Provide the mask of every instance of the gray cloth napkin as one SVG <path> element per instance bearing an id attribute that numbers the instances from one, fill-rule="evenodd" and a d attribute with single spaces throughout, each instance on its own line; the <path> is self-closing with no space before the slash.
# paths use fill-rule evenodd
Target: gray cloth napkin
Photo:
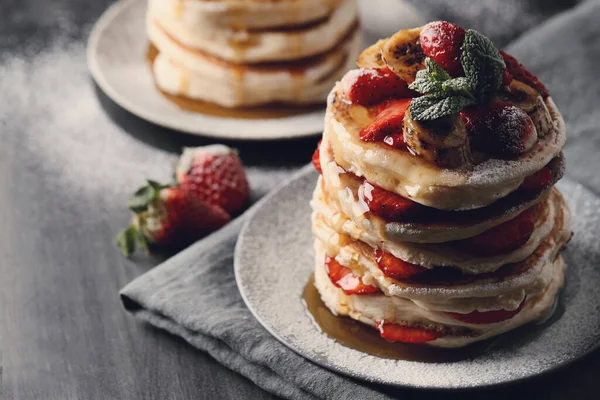
<path id="1" fill-rule="evenodd" d="M 244 215 L 226 227 L 192 246 L 129 284 L 120 292 L 125 308 L 137 318 L 182 337 L 195 347 L 207 352 L 221 363 L 245 376 L 264 389 L 286 398 L 301 399 L 388 398 L 381 389 L 359 383 L 322 368 L 297 355 L 279 342 L 263 329 L 246 308 L 238 292 L 233 274 L 232 261 L 235 242 L 244 220 Z M 596 132 L 600 121 L 600 83 L 596 71 L 600 62 L 600 2 L 590 1 L 570 10 L 527 32 L 507 48 L 549 85 L 554 99 L 566 118 L 569 141 L 566 150 L 569 176 L 585 184 L 597 193 L 600 193 L 599 158 L 596 152 L 600 145 L 600 135 Z M 431 6 L 430 14 L 434 16 L 437 9 L 448 10 L 444 2 L 422 1 Z M 483 32 L 495 32 L 493 20 L 480 19 L 485 26 L 478 26 Z M 546 15 L 542 13 L 527 23 L 537 23 Z M 469 4 L 493 3 L 474 1 Z M 517 1 L 505 2 L 517 6 Z M 522 2 L 529 5 L 536 2 Z"/>

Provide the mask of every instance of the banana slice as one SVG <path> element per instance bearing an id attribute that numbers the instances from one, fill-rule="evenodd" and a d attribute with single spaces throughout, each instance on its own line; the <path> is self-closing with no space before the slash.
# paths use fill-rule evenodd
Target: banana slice
<path id="1" fill-rule="evenodd" d="M 381 53 L 382 49 L 386 43 L 390 39 L 383 39 L 370 46 L 361 53 L 358 59 L 357 64 L 358 68 L 382 68 L 386 66 L 382 58 Z"/>
<path id="2" fill-rule="evenodd" d="M 423 62 L 425 57 L 420 44 L 419 38 L 422 28 L 414 28 L 400 31 L 391 37 L 383 47 L 381 53 L 383 60 L 388 67 L 402 79 L 411 84 L 415 79 L 416 72 L 426 67 Z"/>
<path id="3" fill-rule="evenodd" d="M 551 115 L 543 99 L 537 90 L 520 81 L 513 80 L 507 89 L 500 93 L 499 98 L 504 101 L 520 108 L 528 114 L 534 123 L 538 137 L 544 137 L 549 131 L 553 129 L 553 123 Z"/>
<path id="4" fill-rule="evenodd" d="M 409 151 L 443 168 L 456 168 L 469 162 L 470 160 L 470 150 L 466 127 L 461 118 L 457 115 L 441 118 L 433 121 L 421 122 L 413 120 L 410 114 L 410 110 L 407 110 L 403 123 L 403 131 L 404 139 Z"/>

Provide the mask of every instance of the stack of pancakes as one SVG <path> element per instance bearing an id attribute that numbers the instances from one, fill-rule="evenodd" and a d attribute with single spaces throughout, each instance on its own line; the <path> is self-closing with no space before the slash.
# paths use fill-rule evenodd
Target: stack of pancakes
<path id="1" fill-rule="evenodd" d="M 542 319 L 551 312 L 559 289 L 563 286 L 565 265 L 559 253 L 570 238 L 569 213 L 561 194 L 553 185 L 563 176 L 564 162 L 561 151 L 566 139 L 563 119 L 549 96 L 543 99 L 548 117 L 552 122 L 537 132 L 539 138 L 529 151 L 513 159 L 487 158 L 452 169 L 440 167 L 410 152 L 394 149 L 381 142 L 365 142 L 360 139 L 359 132 L 373 121 L 375 107 L 364 107 L 350 102 L 347 85 L 338 82 L 330 95 L 319 159 L 322 171 L 312 201 L 315 242 L 315 284 L 325 304 L 336 315 L 347 316 L 383 331 L 385 326 L 401 326 L 419 342 L 438 347 L 459 347 L 503 333 L 529 322 Z M 520 247 L 501 253 L 487 252 L 477 246 L 479 235 L 493 235 L 496 229 L 506 232 L 522 213 L 530 213 L 534 222 L 533 232 Z M 416 202 L 420 212 L 403 220 L 389 221 L 371 211 L 368 204 L 375 187 Z M 544 168 L 551 169 L 552 182 L 533 190 L 524 186 L 524 180 Z M 406 278 L 387 273 L 382 262 L 387 257 L 419 272 Z M 368 289 L 353 293 L 357 283 Z M 429 339 L 419 341 L 419 332 L 425 332 Z"/>
<path id="2" fill-rule="evenodd" d="M 328 92 L 338 79 L 350 68 L 360 49 L 360 36 L 356 0 L 150 0 L 147 15 L 147 29 L 151 43 L 159 52 L 152 65 L 157 86 L 168 94 L 211 103 L 230 108 L 248 107 L 274 103 L 299 104 L 312 104 L 324 101 Z"/>

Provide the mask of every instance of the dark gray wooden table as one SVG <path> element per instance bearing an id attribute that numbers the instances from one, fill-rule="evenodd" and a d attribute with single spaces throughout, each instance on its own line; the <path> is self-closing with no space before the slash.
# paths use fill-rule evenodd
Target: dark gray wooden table
<path id="1" fill-rule="evenodd" d="M 119 109 L 95 88 L 87 73 L 85 62 L 85 40 L 92 25 L 111 0 L 3 0 L 0 7 L 0 207 L 0 397 L 10 399 L 267 399 L 273 397 L 176 338 L 137 322 L 123 311 L 117 293 L 123 285 L 161 261 L 164 256 L 123 259 L 113 245 L 113 236 L 129 219 L 124 204 L 129 193 L 146 176 L 165 179 L 170 162 L 182 146 L 207 143 L 203 140 L 167 131 L 140 120 Z M 534 392 L 545 398 L 597 398 L 600 388 L 597 373 L 600 368 L 600 354 L 596 353 L 561 371 L 520 385 L 484 392 L 489 398 L 534 398 Z M 248 144 L 236 143 L 248 165 L 274 165 L 297 166 L 307 162 L 317 139 L 296 142 Z M 483 393 L 441 394 L 389 391 L 404 398 L 479 398 Z"/>

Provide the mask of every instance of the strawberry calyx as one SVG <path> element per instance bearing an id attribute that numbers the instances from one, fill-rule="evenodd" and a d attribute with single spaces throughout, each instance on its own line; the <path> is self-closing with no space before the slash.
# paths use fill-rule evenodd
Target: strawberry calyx
<path id="1" fill-rule="evenodd" d="M 132 224 L 119 233 L 116 238 L 116 243 L 123 255 L 127 257 L 135 251 L 136 244 L 140 244 L 141 247 L 147 250 L 150 243 L 152 243 L 151 237 L 146 230 L 144 221 L 147 213 L 151 205 L 155 204 L 160 201 L 160 194 L 161 190 L 168 188 L 170 185 L 164 185 L 152 180 L 147 180 L 147 185 L 140 187 L 128 201 L 128 207 L 134 214 L 132 220 Z"/>

